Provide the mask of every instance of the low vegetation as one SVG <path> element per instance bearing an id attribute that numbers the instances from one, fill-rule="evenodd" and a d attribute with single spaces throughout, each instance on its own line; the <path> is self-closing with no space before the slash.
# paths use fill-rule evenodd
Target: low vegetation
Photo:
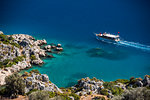
<path id="1" fill-rule="evenodd" d="M 12 67 L 10 66 L 17 64 L 19 62 L 24 61 L 22 60 L 26 57 L 24 56 L 19 56 L 13 59 L 14 60 L 7 59 L 2 62 L 0 62 L 0 68 Z"/>
<path id="2" fill-rule="evenodd" d="M 31 55 L 30 58 L 32 60 L 36 60 L 36 59 L 35 55 Z"/>
<path id="3" fill-rule="evenodd" d="M 22 78 L 19 74 L 15 73 L 16 74 L 11 75 L 7 77 L 6 77 L 5 81 L 6 83 L 5 87 L 4 87 L 0 90 L 0 94 L 4 96 L 9 96 L 7 97 L 15 98 L 19 95 L 24 95 L 25 93 L 25 86 L 24 82 Z"/>
<path id="4" fill-rule="evenodd" d="M 123 91 L 124 90 L 119 87 L 115 86 L 116 84 L 117 86 L 117 82 L 115 81 L 113 82 L 104 82 L 103 86 L 105 87 L 103 88 L 110 90 L 111 91 L 113 95 L 120 95 Z"/>
<path id="5" fill-rule="evenodd" d="M 97 97 L 92 98 L 92 100 L 106 100 L 105 97 L 101 97 L 97 96 Z"/>
<path id="6" fill-rule="evenodd" d="M 28 96 L 29 96 L 29 100 L 49 100 L 51 98 L 55 98 L 55 100 L 56 98 L 60 98 L 58 100 L 73 100 L 68 96 L 70 96 L 74 97 L 74 100 L 78 100 L 81 98 L 79 96 L 73 93 L 69 94 L 63 93 L 59 93 L 47 91 L 43 91 L 35 90 L 31 92 Z"/>
<path id="7" fill-rule="evenodd" d="M 39 70 L 35 69 L 33 69 L 28 73 L 35 73 L 40 74 Z"/>
<path id="8" fill-rule="evenodd" d="M 102 89 L 101 91 L 100 89 L 100 94 L 108 96 L 108 90 L 106 89 Z"/>
<path id="9" fill-rule="evenodd" d="M 20 48 L 20 45 L 12 41 L 15 39 L 11 36 L 9 38 L 7 35 L 1 34 L 0 35 L 0 41 L 5 44 L 10 44 L 16 47 Z"/>
<path id="10" fill-rule="evenodd" d="M 129 80 L 125 79 L 118 79 L 114 82 L 119 83 L 128 84 L 129 82 Z"/>
<path id="11" fill-rule="evenodd" d="M 146 87 L 139 87 L 134 89 L 128 90 L 126 90 L 122 95 L 114 97 L 113 100 L 150 100 L 150 89 L 144 88 Z"/>
<path id="12" fill-rule="evenodd" d="M 29 100 L 49 100 L 50 99 L 49 94 L 49 92 L 47 91 L 35 91 L 37 92 L 33 92 L 30 94 L 29 94 L 28 98 L 29 96 Z"/>

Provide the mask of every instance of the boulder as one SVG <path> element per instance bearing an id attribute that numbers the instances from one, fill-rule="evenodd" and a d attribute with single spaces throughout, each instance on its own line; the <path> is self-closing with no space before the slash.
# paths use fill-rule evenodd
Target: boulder
<path id="1" fill-rule="evenodd" d="M 46 74 L 42 74 L 42 81 L 45 82 L 49 82 L 49 78 Z"/>
<path id="2" fill-rule="evenodd" d="M 61 44 L 57 44 L 57 47 L 61 47 Z"/>
<path id="3" fill-rule="evenodd" d="M 142 81 L 137 81 L 135 84 L 139 87 L 143 87 L 143 85 Z"/>
<path id="4" fill-rule="evenodd" d="M 48 45 L 44 47 L 45 50 L 50 49 L 51 49 L 51 45 Z"/>
<path id="5" fill-rule="evenodd" d="M 39 40 L 35 41 L 35 43 L 33 44 L 40 46 L 48 43 L 46 41 L 45 39 L 43 40 Z"/>
<path id="6" fill-rule="evenodd" d="M 0 34 L 3 34 L 2 30 L 1 32 L 0 30 Z"/>
<path id="7" fill-rule="evenodd" d="M 32 64 L 39 65 L 43 64 L 44 62 L 40 59 L 36 60 L 34 60 L 33 59 Z"/>
<path id="8" fill-rule="evenodd" d="M 39 52 L 39 56 L 43 57 L 47 56 L 46 55 L 45 51 L 41 49 Z"/>
<path id="9" fill-rule="evenodd" d="M 56 51 L 63 51 L 63 48 L 61 47 L 56 47 Z"/>
<path id="10" fill-rule="evenodd" d="M 145 75 L 145 76 L 142 82 L 143 84 L 143 86 L 150 86 L 150 76 L 149 75 Z"/>

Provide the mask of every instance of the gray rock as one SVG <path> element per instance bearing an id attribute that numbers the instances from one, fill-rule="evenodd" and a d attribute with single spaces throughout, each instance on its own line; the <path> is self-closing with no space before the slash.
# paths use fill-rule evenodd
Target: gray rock
<path id="1" fill-rule="evenodd" d="M 143 86 L 150 86 L 150 78 L 146 75 L 143 80 L 143 82 L 142 80 Z"/>
<path id="2" fill-rule="evenodd" d="M 42 81 L 45 82 L 49 82 L 49 78 L 46 74 L 42 74 Z"/>
<path id="3" fill-rule="evenodd" d="M 0 30 L 0 34 L 3 34 L 2 30 L 1 32 Z"/>
<path id="4" fill-rule="evenodd" d="M 139 87 L 143 87 L 143 85 L 142 81 L 137 81 L 135 84 Z"/>
<path id="5" fill-rule="evenodd" d="M 36 60 L 34 60 L 33 59 L 32 64 L 39 65 L 45 63 L 40 59 Z"/>
<path id="6" fill-rule="evenodd" d="M 26 84 L 26 94 L 28 90 L 29 91 L 33 89 L 43 90 L 50 91 L 54 92 L 55 91 L 62 93 L 63 93 L 55 84 L 51 83 L 49 83 L 49 77 L 45 74 L 37 74 L 33 73 L 32 72 L 31 77 L 28 77 L 24 79 L 24 80 Z M 28 81 L 29 82 L 33 84 L 29 84 L 27 85 Z"/>

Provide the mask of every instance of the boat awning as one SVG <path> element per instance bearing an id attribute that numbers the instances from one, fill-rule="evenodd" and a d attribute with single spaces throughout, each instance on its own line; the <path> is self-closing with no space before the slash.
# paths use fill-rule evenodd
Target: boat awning
<path id="1" fill-rule="evenodd" d="M 118 35 L 107 34 L 104 34 L 104 36 L 112 38 L 118 38 L 120 36 Z"/>

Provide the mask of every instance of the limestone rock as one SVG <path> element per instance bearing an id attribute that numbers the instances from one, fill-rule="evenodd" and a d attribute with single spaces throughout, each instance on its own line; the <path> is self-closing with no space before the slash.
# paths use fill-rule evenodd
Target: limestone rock
<path id="1" fill-rule="evenodd" d="M 49 82 L 49 78 L 46 74 L 42 74 L 32 73 L 30 74 L 32 75 L 26 78 L 24 78 L 24 79 L 26 86 L 25 91 L 26 93 L 32 90 L 33 89 L 44 90 L 54 92 L 54 91 L 58 92 L 63 93 L 55 84 Z"/>
<path id="2" fill-rule="evenodd" d="M 143 82 L 143 86 L 150 86 L 150 77 L 147 75 L 145 75 L 145 76 L 142 82 Z"/>

